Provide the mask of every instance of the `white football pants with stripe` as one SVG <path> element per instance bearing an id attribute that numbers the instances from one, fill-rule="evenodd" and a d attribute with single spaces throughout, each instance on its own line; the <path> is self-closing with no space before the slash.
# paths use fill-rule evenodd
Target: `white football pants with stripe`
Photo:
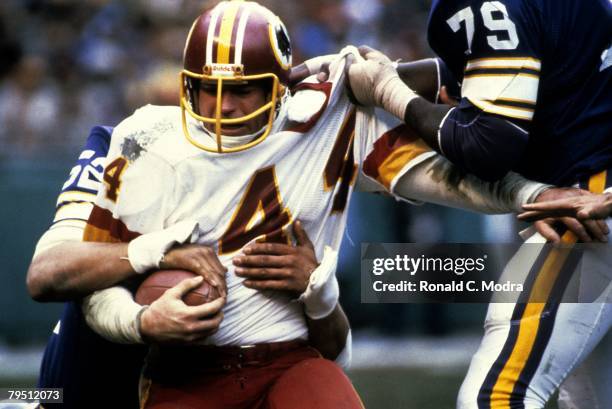
<path id="1" fill-rule="evenodd" d="M 522 272 L 526 284 L 523 293 L 534 291 L 540 285 L 540 299 L 530 299 L 541 302 L 521 303 L 490 303 L 485 321 L 485 334 L 479 347 L 471 362 L 467 375 L 460 389 L 457 404 L 457 409 L 541 409 L 565 380 L 559 395 L 559 409 L 612 409 L 612 390 L 604 385 L 612 379 L 612 336 L 607 336 L 612 323 L 612 244 L 579 245 L 584 251 L 559 250 L 543 244 L 544 239 L 536 234 L 524 244 L 506 267 L 503 274 L 514 282 Z M 578 300 L 596 300 L 588 303 L 545 303 L 547 293 L 553 297 L 555 291 L 561 294 L 573 291 Z M 571 233 L 566 233 L 563 237 L 568 244 L 572 242 Z M 548 279 L 540 281 L 528 278 L 547 275 Z M 608 219 L 608 225 L 612 232 L 612 219 Z"/>

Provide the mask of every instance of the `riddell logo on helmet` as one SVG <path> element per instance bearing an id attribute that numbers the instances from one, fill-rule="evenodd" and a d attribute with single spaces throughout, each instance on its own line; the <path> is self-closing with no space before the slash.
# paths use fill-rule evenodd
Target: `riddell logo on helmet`
<path id="1" fill-rule="evenodd" d="M 243 75 L 243 64 L 212 64 L 205 67 L 205 73 L 211 75 L 230 76 L 239 75 Z"/>

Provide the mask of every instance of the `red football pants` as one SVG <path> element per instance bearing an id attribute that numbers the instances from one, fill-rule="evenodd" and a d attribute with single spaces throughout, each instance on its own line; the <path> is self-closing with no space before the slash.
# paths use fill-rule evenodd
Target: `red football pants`
<path id="1" fill-rule="evenodd" d="M 179 382 L 161 383 L 144 379 L 142 408 L 149 409 L 362 409 L 363 405 L 357 393 L 343 371 L 334 363 L 321 357 L 315 349 L 308 347 L 302 347 L 283 354 L 261 365 L 248 365 L 241 368 L 207 368 L 197 374 Z"/>

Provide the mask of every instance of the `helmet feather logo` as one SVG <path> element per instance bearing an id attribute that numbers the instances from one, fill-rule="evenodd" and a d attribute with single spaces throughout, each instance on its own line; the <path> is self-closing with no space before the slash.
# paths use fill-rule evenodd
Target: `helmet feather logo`
<path id="1" fill-rule="evenodd" d="M 270 26 L 270 34 L 272 46 L 275 56 L 282 67 L 285 68 L 291 67 L 292 63 L 292 52 L 291 45 L 288 33 L 284 25 L 276 15 Z"/>

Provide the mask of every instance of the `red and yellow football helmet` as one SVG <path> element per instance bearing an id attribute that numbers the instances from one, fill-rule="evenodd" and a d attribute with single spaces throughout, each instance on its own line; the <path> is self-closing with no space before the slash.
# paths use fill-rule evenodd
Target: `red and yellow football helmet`
<path id="1" fill-rule="evenodd" d="M 291 44 L 286 28 L 278 16 L 257 3 L 248 1 L 224 1 L 206 11 L 195 20 L 188 35 L 184 51 L 184 68 L 181 73 L 181 95 L 180 102 L 182 114 L 183 130 L 189 141 L 204 150 L 215 152 L 233 152 L 251 147 L 261 142 L 268 136 L 277 112 L 277 108 L 288 84 L 292 61 Z M 261 80 L 269 79 L 271 88 L 267 102 L 250 114 L 237 118 L 221 118 L 221 97 L 224 83 Z M 221 125 L 243 123 L 267 112 L 268 118 L 266 128 L 262 133 L 246 144 L 231 148 L 222 147 Z M 206 117 L 201 115 L 197 106 L 197 87 L 202 80 L 217 84 L 217 100 L 215 117 Z M 198 121 L 209 124 L 215 124 L 215 130 L 217 146 L 213 149 L 195 140 L 190 133 L 187 124 L 186 112 Z"/>

